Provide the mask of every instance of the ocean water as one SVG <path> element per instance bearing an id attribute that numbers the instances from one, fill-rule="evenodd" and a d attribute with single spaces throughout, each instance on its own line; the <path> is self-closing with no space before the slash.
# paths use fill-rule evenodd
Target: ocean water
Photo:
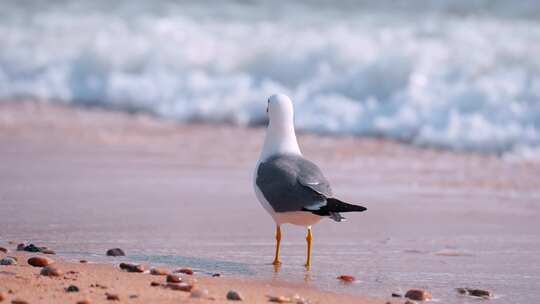
<path id="1" fill-rule="evenodd" d="M 532 0 L 514 1 L 491 0 L 373 1 L 232 1 L 228 2 L 196 1 L 29 1 L 0 0 L 0 100 L 34 99 L 105 107 L 130 111 L 146 111 L 175 120 L 256 125 L 265 122 L 265 98 L 274 91 L 289 94 L 296 104 L 296 124 L 301 131 L 384 137 L 419 145 L 533 158 L 540 156 L 540 2 Z"/>

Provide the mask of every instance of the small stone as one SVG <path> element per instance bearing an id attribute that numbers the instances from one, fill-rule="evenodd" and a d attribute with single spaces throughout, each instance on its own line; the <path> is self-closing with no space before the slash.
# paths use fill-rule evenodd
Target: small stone
<path id="1" fill-rule="evenodd" d="M 159 268 L 153 268 L 150 270 L 150 274 L 153 275 L 169 275 L 170 272 L 168 270 Z"/>
<path id="2" fill-rule="evenodd" d="M 82 264 L 84 264 L 88 263 L 88 261 L 83 259 L 83 260 L 78 261 Z"/>
<path id="3" fill-rule="evenodd" d="M 407 299 L 405 303 L 404 301 L 404 304 L 416 304 L 416 302 L 408 300 Z"/>
<path id="4" fill-rule="evenodd" d="M 56 252 L 50 249 L 41 249 L 41 251 L 43 254 L 47 254 L 54 255 L 56 254 Z"/>
<path id="5" fill-rule="evenodd" d="M 74 285 L 70 285 L 70 286 L 66 288 L 66 292 L 79 292 L 79 288 L 78 287 Z"/>
<path id="6" fill-rule="evenodd" d="M 391 295 L 392 297 L 401 298 L 403 297 L 403 295 L 399 293 L 392 293 Z"/>
<path id="7" fill-rule="evenodd" d="M 421 301 L 431 300 L 432 299 L 432 295 L 428 292 L 424 290 L 416 289 L 410 289 L 405 295 L 405 297 L 412 300 Z"/>
<path id="8" fill-rule="evenodd" d="M 149 284 L 154 287 L 162 285 L 158 282 L 153 281 Z"/>
<path id="9" fill-rule="evenodd" d="M 119 248 L 114 248 L 107 250 L 106 255 L 109 256 L 125 256 L 125 252 L 121 249 Z"/>
<path id="10" fill-rule="evenodd" d="M 41 252 L 42 250 L 42 249 L 38 247 L 33 244 L 30 244 L 26 246 L 21 250 L 25 251 L 30 252 Z"/>
<path id="11" fill-rule="evenodd" d="M 17 263 L 16 259 L 15 259 L 11 257 L 7 257 L 0 260 L 0 265 L 6 265 L 4 266 L 12 265 L 16 265 Z"/>
<path id="12" fill-rule="evenodd" d="M 19 251 L 23 251 L 26 246 L 24 243 L 20 243 L 19 245 L 18 243 L 16 250 Z"/>
<path id="13" fill-rule="evenodd" d="M 168 288 L 179 291 L 189 292 L 193 289 L 193 285 L 185 283 L 169 283 L 165 286 Z"/>
<path id="14" fill-rule="evenodd" d="M 192 291 L 190 297 L 193 298 L 207 298 L 209 294 L 208 290 L 204 289 L 197 289 Z"/>
<path id="15" fill-rule="evenodd" d="M 37 267 L 44 267 L 53 263 L 54 261 L 48 258 L 44 257 L 32 257 L 28 259 L 27 263 L 32 266 Z"/>
<path id="16" fill-rule="evenodd" d="M 106 299 L 110 301 L 120 301 L 120 299 L 118 295 L 116 294 L 106 293 L 105 296 L 106 294 Z"/>
<path id="17" fill-rule="evenodd" d="M 9 252 L 8 251 L 6 248 L 2 247 L 0 247 L 0 252 L 5 253 Z"/>
<path id="18" fill-rule="evenodd" d="M 1 302 L 7 298 L 6 294 L 2 292 L 0 292 L 0 302 Z"/>
<path id="19" fill-rule="evenodd" d="M 79 301 L 75 304 L 92 304 L 92 302 L 88 299 L 84 299 Z"/>
<path id="20" fill-rule="evenodd" d="M 172 274 L 168 274 L 170 275 L 167 275 L 167 277 L 166 281 L 170 283 L 178 283 L 182 282 L 182 278 L 177 275 Z"/>
<path id="21" fill-rule="evenodd" d="M 15 299 L 10 302 L 13 304 L 30 304 L 26 301 L 21 299 Z"/>
<path id="22" fill-rule="evenodd" d="M 143 265 L 138 264 L 124 263 L 120 263 L 119 267 L 123 270 L 127 271 L 128 272 L 142 273 L 145 270 Z"/>
<path id="23" fill-rule="evenodd" d="M 135 299 L 139 297 L 137 294 L 132 294 L 130 295 L 129 296 L 130 299 Z"/>
<path id="24" fill-rule="evenodd" d="M 243 296 L 239 293 L 237 291 L 231 290 L 229 290 L 226 296 L 227 300 L 236 301 L 243 301 Z"/>
<path id="25" fill-rule="evenodd" d="M 292 299 L 295 304 L 309 304 L 310 302 L 306 299 L 301 297 L 301 296 L 297 294 L 295 295 L 294 295 Z"/>
<path id="26" fill-rule="evenodd" d="M 44 276 L 48 276 L 55 277 L 60 276 L 63 274 L 62 271 L 57 268 L 53 265 L 48 265 L 50 266 L 46 266 L 41 270 L 40 274 Z"/>
<path id="27" fill-rule="evenodd" d="M 221 277 L 221 274 L 219 273 L 214 273 L 213 272 L 212 277 Z"/>
<path id="28" fill-rule="evenodd" d="M 183 268 L 179 269 L 173 272 L 177 273 L 181 273 L 189 275 L 193 275 L 193 273 L 194 273 L 192 269 L 188 268 Z"/>
<path id="29" fill-rule="evenodd" d="M 355 277 L 350 275 L 341 275 L 336 278 L 340 280 L 343 282 L 350 283 L 355 281 Z"/>
<path id="30" fill-rule="evenodd" d="M 271 296 L 267 295 L 268 299 L 269 302 L 280 303 L 291 303 L 292 301 L 292 299 L 288 297 L 282 296 Z"/>
<path id="31" fill-rule="evenodd" d="M 486 290 L 479 289 L 465 288 L 457 288 L 456 290 L 461 294 L 463 294 L 471 296 L 485 298 L 489 298 L 493 296 L 493 295 L 490 291 Z"/>

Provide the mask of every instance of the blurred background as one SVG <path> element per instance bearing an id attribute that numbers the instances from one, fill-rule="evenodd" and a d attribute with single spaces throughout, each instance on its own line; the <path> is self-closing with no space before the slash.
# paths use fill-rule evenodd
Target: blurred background
<path id="1" fill-rule="evenodd" d="M 383 137 L 418 145 L 535 158 L 540 154 L 540 1 L 472 0 L 293 1 L 175 1 L 171 0 L 149 1 L 32 1 L 0 0 L 0 101 L 35 100 L 82 105 L 92 105 L 123 111 L 142 111 L 184 122 L 224 123 L 249 126 L 264 123 L 265 97 L 274 92 L 288 93 L 296 103 L 298 129 L 311 132 Z"/>
<path id="2" fill-rule="evenodd" d="M 337 0 L 291 1 L 278 0 L 194 1 L 154 0 L 79 1 L 0 0 L 0 245 L 11 239 L 50 247 L 65 258 L 111 262 L 103 254 L 109 248 L 120 247 L 128 253 L 126 260 L 169 267 L 188 266 L 197 270 L 312 285 L 333 291 L 382 297 L 414 287 L 429 289 L 443 303 L 465 303 L 454 288 L 475 286 L 492 290 L 504 302 L 537 303 L 540 274 L 540 39 L 540 0 L 390 0 L 368 1 Z M 325 220 L 315 228 L 314 269 L 305 273 L 305 229 L 296 226 L 284 229 L 283 257 L 285 264 L 277 275 L 269 265 L 274 253 L 274 223 L 254 198 L 252 177 L 264 136 L 264 128 L 243 128 L 265 125 L 267 96 L 279 92 L 290 95 L 295 104 L 301 150 L 322 168 L 340 199 L 368 206 L 369 212 L 347 215 L 350 221 L 339 225 Z M 355 274 L 362 283 L 346 286 L 336 281 L 337 274 Z"/>

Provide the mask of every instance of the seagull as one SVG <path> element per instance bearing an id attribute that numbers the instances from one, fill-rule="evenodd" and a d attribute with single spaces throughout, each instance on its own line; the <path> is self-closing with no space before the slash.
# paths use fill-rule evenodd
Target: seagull
<path id="1" fill-rule="evenodd" d="M 344 212 L 361 212 L 367 210 L 365 207 L 346 203 L 335 198 L 329 183 L 317 165 L 303 157 L 297 141 L 294 126 L 293 104 L 288 96 L 281 94 L 276 94 L 269 97 L 267 109 L 269 120 L 266 135 L 261 154 L 256 166 L 254 177 L 254 186 L 256 197 L 264 208 L 272 217 L 276 225 L 276 244 L 275 257 L 272 264 L 280 265 L 281 224 L 290 224 L 307 227 L 307 256 L 305 265 L 308 269 L 311 265 L 312 235 L 311 226 L 317 223 L 324 217 L 328 217 L 337 222 L 342 222 L 345 218 L 339 213 Z"/>

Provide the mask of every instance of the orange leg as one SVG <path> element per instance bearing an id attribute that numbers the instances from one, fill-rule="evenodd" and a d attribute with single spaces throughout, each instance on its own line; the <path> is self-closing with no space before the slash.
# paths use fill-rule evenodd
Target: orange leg
<path id="1" fill-rule="evenodd" d="M 279 225 L 277 225 L 276 228 L 276 245 L 275 258 L 272 264 L 275 265 L 279 265 L 281 264 L 280 259 L 280 250 L 281 234 L 281 230 Z"/>
<path id="2" fill-rule="evenodd" d="M 311 265 L 311 259 L 312 241 L 312 234 L 311 227 L 308 227 L 308 233 L 306 237 L 307 245 L 307 258 L 306 265 L 305 265 L 308 269 Z"/>

